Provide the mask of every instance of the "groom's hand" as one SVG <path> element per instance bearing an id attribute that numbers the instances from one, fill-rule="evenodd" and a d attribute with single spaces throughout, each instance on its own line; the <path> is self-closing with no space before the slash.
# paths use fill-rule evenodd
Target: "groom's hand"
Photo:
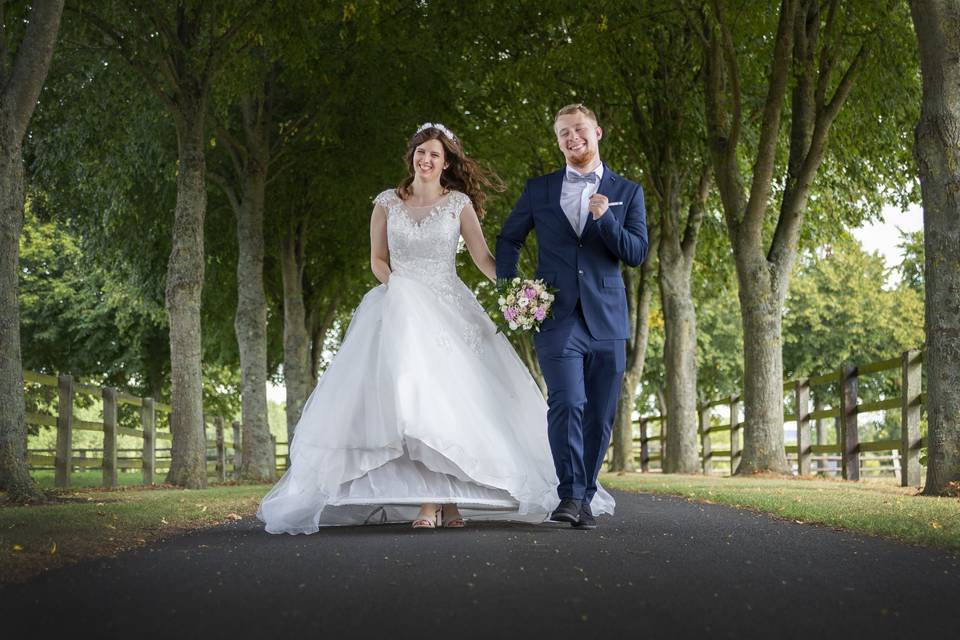
<path id="1" fill-rule="evenodd" d="M 608 199 L 604 194 L 596 193 L 589 199 L 589 208 L 594 220 L 599 219 L 608 209 Z"/>

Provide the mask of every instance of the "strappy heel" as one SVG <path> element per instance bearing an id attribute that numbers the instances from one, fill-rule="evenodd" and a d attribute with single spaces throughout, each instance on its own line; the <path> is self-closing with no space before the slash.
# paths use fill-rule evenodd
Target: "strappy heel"
<path id="1" fill-rule="evenodd" d="M 465 522 L 463 518 L 458 514 L 458 516 L 454 518 L 448 519 L 443 518 L 444 510 L 441 505 L 441 523 L 442 527 L 447 528 L 461 528 L 465 527 Z"/>
<path id="2" fill-rule="evenodd" d="M 425 528 L 434 529 L 442 525 L 442 507 L 438 507 L 435 511 L 432 518 L 419 518 L 414 520 L 411 527 L 415 529 L 420 528 Z"/>

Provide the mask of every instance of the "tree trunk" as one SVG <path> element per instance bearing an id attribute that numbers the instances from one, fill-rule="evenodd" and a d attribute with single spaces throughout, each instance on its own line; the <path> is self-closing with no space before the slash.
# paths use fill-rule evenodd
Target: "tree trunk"
<path id="1" fill-rule="evenodd" d="M 303 289 L 303 253 L 301 231 L 297 226 L 288 229 L 281 241 L 281 264 L 283 288 L 284 328 L 284 377 L 286 392 L 286 414 L 288 442 L 292 442 L 295 429 L 310 391 L 310 346 L 307 328 Z"/>
<path id="2" fill-rule="evenodd" d="M 632 415 L 636 404 L 637 388 L 642 379 L 649 336 L 649 315 L 653 292 L 653 276 L 658 260 L 659 247 L 657 226 L 651 225 L 648 229 L 649 250 L 645 263 L 638 269 L 625 269 L 624 274 L 632 336 L 627 342 L 627 365 L 621 386 L 611 439 L 613 449 L 610 464 L 610 471 L 620 472 L 633 471 L 636 467 L 633 457 L 633 422 Z"/>
<path id="3" fill-rule="evenodd" d="M 660 262 L 660 289 L 664 322 L 665 340 L 664 344 L 665 394 L 667 413 L 665 433 L 669 455 L 662 460 L 664 473 L 696 473 L 700 468 L 698 453 L 697 373 L 696 357 L 697 349 L 696 317 L 691 292 L 691 274 L 692 262 L 688 263 L 675 248 L 666 246 L 661 249 Z"/>
<path id="4" fill-rule="evenodd" d="M 745 416 L 743 457 L 737 473 L 790 472 L 783 446 L 783 411 L 781 323 L 785 297 L 795 259 L 809 193 L 826 151 L 829 130 L 850 94 L 866 60 L 868 39 L 864 39 L 855 55 L 837 79 L 838 31 L 844 28 L 843 11 L 825 22 L 825 32 L 821 34 L 822 15 L 817 0 L 781 0 L 777 32 L 773 42 L 773 56 L 755 151 L 750 151 L 752 172 L 748 189 L 741 173 L 745 154 L 738 151 L 746 118 L 736 49 L 726 11 L 715 2 L 712 23 L 706 27 L 705 91 L 708 140 L 738 275 L 744 343 L 744 400 Z M 794 82 L 790 112 L 790 140 L 786 176 L 778 176 L 777 152 L 786 95 L 792 77 Z M 772 239 L 766 240 L 773 183 L 782 180 L 784 187 Z"/>
<path id="5" fill-rule="evenodd" d="M 27 432 L 25 421 L 24 390 L 19 323 L 18 283 L 19 269 L 19 238 L 23 222 L 24 182 L 21 146 L 15 141 L 8 141 L 9 133 L 5 130 L 2 135 L 3 152 L 0 156 L 0 243 L 0 488 L 5 489 L 14 501 L 42 501 L 43 495 L 28 472 L 25 459 Z"/>
<path id="6" fill-rule="evenodd" d="M 529 372 L 538 386 L 544 398 L 548 397 L 546 384 L 532 340 L 532 337 L 526 334 L 522 334 L 517 337 L 519 349 L 519 355 L 527 367 Z"/>
<path id="7" fill-rule="evenodd" d="M 22 153 L 22 142 L 51 62 L 63 8 L 63 0 L 34 0 L 29 16 L 29 23 L 12 65 L 7 58 L 6 18 L 0 3 L 0 124 L 0 489 L 6 490 L 10 499 L 16 502 L 41 502 L 45 497 L 28 472 L 25 459 L 27 438 L 25 414 L 18 292 L 19 270 L 19 238 L 22 230 L 25 186 Z"/>
<path id="8" fill-rule="evenodd" d="M 636 403 L 636 390 L 641 381 L 642 375 L 636 375 L 630 372 L 624 374 L 611 438 L 612 452 L 609 468 L 611 472 L 627 472 L 636 470 L 636 466 L 633 453 L 634 445 L 633 420 L 632 416 Z"/>
<path id="9" fill-rule="evenodd" d="M 697 325 L 691 287 L 692 270 L 710 182 L 710 171 L 704 168 L 693 192 L 685 222 L 678 192 L 670 188 L 684 185 L 683 172 L 668 166 L 660 177 L 660 183 L 666 186 L 660 191 L 661 228 L 659 242 L 659 285 L 665 332 L 664 354 L 666 419 L 665 426 L 666 447 L 669 453 L 661 458 L 664 473 L 696 473 L 700 468 L 698 452 L 697 375 Z"/>
<path id="10" fill-rule="evenodd" d="M 339 307 L 342 294 L 336 293 L 326 306 L 322 319 L 318 322 L 311 322 L 310 350 L 311 354 L 310 359 L 311 368 L 310 375 L 310 388 L 315 387 L 321 374 L 323 354 L 326 335 L 332 327 Z"/>
<path id="11" fill-rule="evenodd" d="M 204 255 L 203 232 L 206 202 L 204 135 L 205 95 L 200 91 L 190 97 L 184 90 L 185 104 L 177 118 L 178 160 L 177 198 L 174 217 L 172 250 L 168 264 L 166 290 L 166 307 L 169 317 L 171 368 L 171 410 L 170 423 L 172 440 L 171 463 L 165 482 L 189 488 L 205 488 L 207 484 L 206 463 L 206 437 L 204 424 L 201 328 L 201 301 L 204 276 Z"/>
<path id="12" fill-rule="evenodd" d="M 956 494 L 960 488 L 960 293 L 960 179 L 960 0 L 912 0 L 911 9 L 918 41 L 923 85 L 923 99 L 920 119 L 916 129 L 915 152 L 919 167 L 924 212 L 926 340 L 928 439 L 928 463 L 924 495 Z"/>
<path id="13" fill-rule="evenodd" d="M 782 320 L 784 294 L 774 290 L 766 261 L 761 255 L 753 261 L 754 269 L 744 266 L 746 260 L 737 261 L 744 349 L 744 440 L 741 459 L 736 474 L 748 474 L 766 471 L 788 475 L 791 471 L 786 459 L 783 429 L 783 405 Z"/>
<path id="14" fill-rule="evenodd" d="M 257 105 L 254 99 L 246 98 L 244 108 L 247 156 L 244 169 L 243 197 L 237 212 L 238 260 L 237 267 L 238 301 L 235 319 L 235 330 L 238 342 L 241 366 L 242 436 L 242 462 L 240 473 L 242 479 L 257 482 L 265 482 L 274 480 L 275 456 L 267 416 L 266 380 L 267 370 L 267 309 L 263 278 L 264 246 L 263 226 L 267 165 L 269 155 L 266 118 L 257 117 Z"/>

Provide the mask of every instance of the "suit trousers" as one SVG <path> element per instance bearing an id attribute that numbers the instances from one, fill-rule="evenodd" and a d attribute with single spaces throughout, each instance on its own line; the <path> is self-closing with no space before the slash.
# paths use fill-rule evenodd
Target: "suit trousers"
<path id="1" fill-rule="evenodd" d="M 589 333 L 579 301 L 569 317 L 551 323 L 549 330 L 534 334 L 534 344 L 548 390 L 548 436 L 559 482 L 558 497 L 590 501 L 597 491 L 597 479 L 609 443 L 626 361 L 626 340 L 596 340 Z"/>

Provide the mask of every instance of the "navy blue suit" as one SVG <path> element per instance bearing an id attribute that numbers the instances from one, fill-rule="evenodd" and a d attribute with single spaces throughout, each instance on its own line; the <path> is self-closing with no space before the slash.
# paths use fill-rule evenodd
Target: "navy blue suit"
<path id="1" fill-rule="evenodd" d="M 530 230 L 536 230 L 538 253 L 536 276 L 557 289 L 552 317 L 544 322 L 539 333 L 534 334 L 534 343 L 548 389 L 548 422 L 549 438 L 559 481 L 558 497 L 590 501 L 596 491 L 596 481 L 609 441 L 626 359 L 625 347 L 630 327 L 624 283 L 619 263 L 638 267 L 646 257 L 648 246 L 643 190 L 638 184 L 619 176 L 606 166 L 597 191 L 620 205 L 611 206 L 597 221 L 590 214 L 579 238 L 561 208 L 560 199 L 565 169 L 529 180 L 496 240 L 496 267 L 498 279 L 515 277 L 520 252 Z"/>

